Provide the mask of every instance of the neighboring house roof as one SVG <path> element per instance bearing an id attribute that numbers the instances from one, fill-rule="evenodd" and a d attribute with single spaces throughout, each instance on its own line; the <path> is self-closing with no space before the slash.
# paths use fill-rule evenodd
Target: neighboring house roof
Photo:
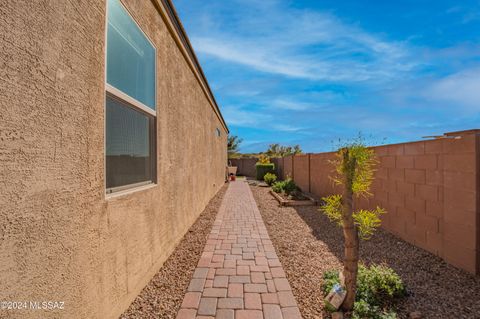
<path id="1" fill-rule="evenodd" d="M 184 28 L 180 20 L 173 4 L 172 0 L 152 0 L 163 17 L 166 21 L 167 26 L 169 29 L 182 52 L 185 56 L 192 70 L 200 83 L 204 92 L 212 107 L 227 133 L 229 133 L 228 127 L 223 117 L 203 71 Z"/>

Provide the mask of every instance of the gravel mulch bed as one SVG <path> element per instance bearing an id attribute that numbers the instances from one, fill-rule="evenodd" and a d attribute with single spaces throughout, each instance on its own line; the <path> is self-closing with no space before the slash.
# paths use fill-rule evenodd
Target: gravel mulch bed
<path id="1" fill-rule="evenodd" d="M 323 301 L 321 289 L 322 275 L 326 270 L 334 268 L 341 269 L 343 256 L 343 235 L 341 229 L 329 221 L 315 206 L 307 207 L 281 207 L 275 199 L 268 193 L 269 189 L 251 186 L 251 188 L 271 238 L 284 268 L 304 318 L 329 318 L 323 307 Z M 360 259 L 366 263 L 385 263 L 398 272 L 411 294 L 401 301 L 397 309 L 400 318 L 408 318 L 408 314 L 413 311 L 420 311 L 424 318 L 470 318 L 480 318 L 480 278 L 474 276 L 447 264 L 441 259 L 382 230 L 378 230 L 372 239 L 361 242 Z"/>
<path id="2" fill-rule="evenodd" d="M 215 195 L 175 249 L 169 258 L 165 262 L 162 267 L 137 297 L 127 310 L 119 317 L 122 319 L 142 319 L 175 318 L 180 307 L 192 276 L 203 250 L 219 209 L 222 200 L 227 189 L 227 185 L 224 185 L 219 192 Z"/>

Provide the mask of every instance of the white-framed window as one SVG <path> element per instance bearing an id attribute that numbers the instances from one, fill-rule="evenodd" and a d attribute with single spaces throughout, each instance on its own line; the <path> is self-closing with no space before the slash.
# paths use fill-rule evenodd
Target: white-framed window
<path id="1" fill-rule="evenodd" d="M 106 192 L 110 193 L 156 182 L 156 48 L 144 33 L 119 0 L 108 0 L 107 7 L 107 38 L 106 61 L 106 99 L 105 103 L 106 147 L 105 153 L 106 175 Z"/>
<path id="2" fill-rule="evenodd" d="M 221 136 L 221 132 L 219 128 L 217 127 L 215 131 L 216 136 L 219 137 Z"/>

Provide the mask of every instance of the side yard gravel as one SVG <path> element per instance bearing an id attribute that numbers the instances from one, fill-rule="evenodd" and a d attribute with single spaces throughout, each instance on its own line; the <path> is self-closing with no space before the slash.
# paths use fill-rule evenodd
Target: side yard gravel
<path id="1" fill-rule="evenodd" d="M 329 318 L 323 307 L 323 301 L 321 289 L 322 275 L 326 270 L 334 268 L 341 269 L 343 256 L 343 237 L 341 229 L 332 224 L 322 213 L 318 212 L 318 207 L 281 207 L 275 199 L 268 193 L 269 188 L 250 186 L 272 240 L 285 270 L 304 318 Z M 399 318 L 408 318 L 408 314 L 413 311 L 420 311 L 424 318 L 470 318 L 480 318 L 480 278 L 474 276 L 447 264 L 441 259 L 380 229 L 371 240 L 361 242 L 360 259 L 366 263 L 385 263 L 399 273 L 411 294 L 401 302 L 398 308 Z"/>
<path id="2" fill-rule="evenodd" d="M 228 185 L 224 185 L 221 189 L 210 202 L 189 230 L 159 271 L 137 297 L 127 310 L 121 315 L 120 319 L 142 319 L 175 318 L 180 307 L 192 276 L 200 257 L 206 243 L 207 237 L 210 232 Z"/>

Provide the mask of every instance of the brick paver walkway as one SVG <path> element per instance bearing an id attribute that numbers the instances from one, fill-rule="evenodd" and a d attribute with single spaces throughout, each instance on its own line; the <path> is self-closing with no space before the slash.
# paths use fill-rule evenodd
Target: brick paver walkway
<path id="1" fill-rule="evenodd" d="M 238 181 L 230 184 L 222 202 L 220 209 L 204 250 L 189 286 L 178 315 L 177 319 L 289 319 L 301 319 L 301 315 L 282 266 L 278 258 L 248 184 L 242 181 Z"/>

